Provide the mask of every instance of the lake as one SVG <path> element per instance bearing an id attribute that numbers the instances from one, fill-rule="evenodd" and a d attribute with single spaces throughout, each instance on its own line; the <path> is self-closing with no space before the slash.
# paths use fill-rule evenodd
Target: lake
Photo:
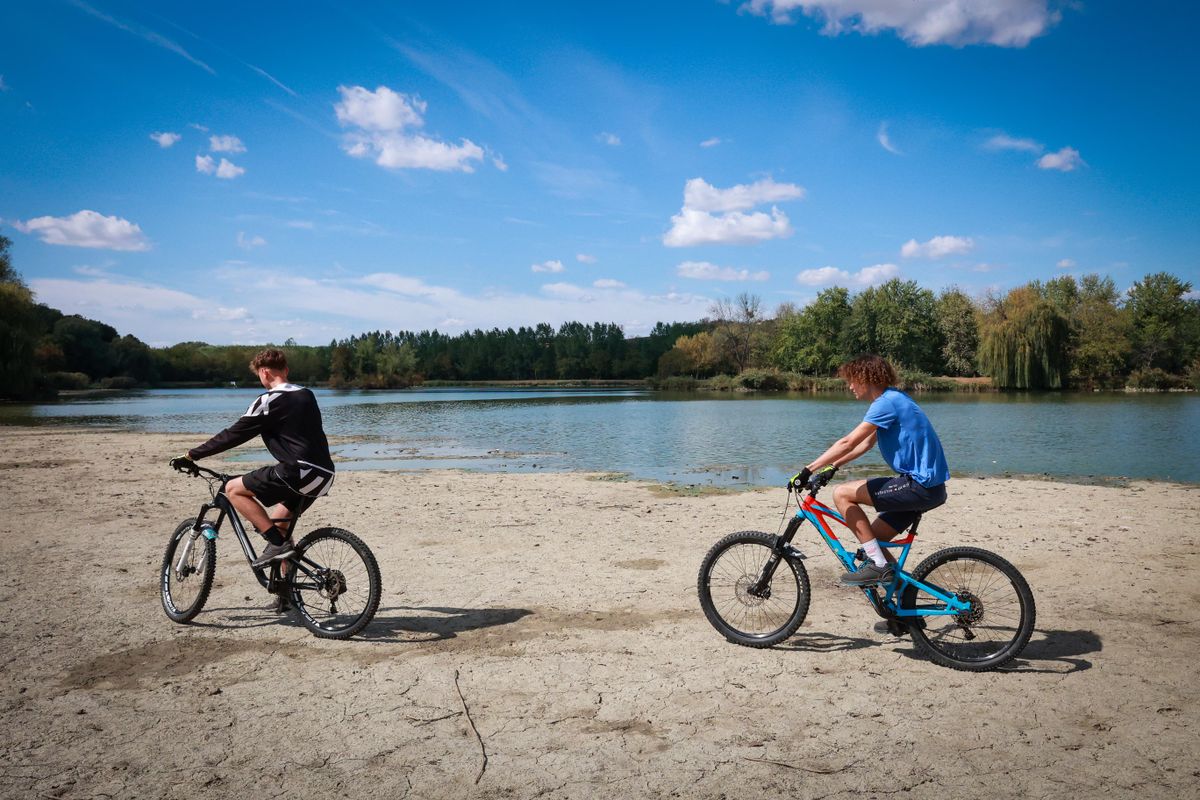
<path id="1" fill-rule="evenodd" d="M 354 439 L 334 446 L 335 455 L 348 460 L 338 468 L 460 468 L 513 471 L 566 470 L 621 472 L 639 478 L 688 484 L 778 485 L 860 421 L 867 406 L 847 395 L 752 395 L 672 394 L 634 390 L 492 390 L 426 389 L 384 392 L 321 390 L 317 390 L 328 435 Z M 1200 423 L 1200 396 L 1194 393 L 1146 394 L 1090 393 L 924 394 L 916 397 L 938 430 L 954 475 L 1034 474 L 1068 478 L 1144 478 L 1200 483 L 1200 456 L 1195 442 Z M 235 421 L 259 392 L 251 389 L 151 390 L 53 403 L 0 405 L 0 425 L 102 426 L 134 431 L 198 433 L 196 443 Z M 885 474 L 887 470 L 877 452 L 861 458 L 856 475 Z"/>

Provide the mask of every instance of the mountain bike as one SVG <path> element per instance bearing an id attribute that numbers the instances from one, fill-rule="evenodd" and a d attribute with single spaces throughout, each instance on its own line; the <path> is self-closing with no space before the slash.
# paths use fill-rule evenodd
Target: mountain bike
<path id="1" fill-rule="evenodd" d="M 983 671 L 998 669 L 1018 656 L 1029 641 L 1035 622 L 1035 601 L 1026 580 L 1012 564 L 998 555 L 976 547 L 952 547 L 932 553 L 909 574 L 903 568 L 918 532 L 919 514 L 904 536 L 880 544 L 895 570 L 891 582 L 861 589 L 892 635 L 910 635 L 921 651 L 938 664 L 958 670 Z M 799 507 L 781 536 L 749 530 L 730 534 L 718 541 L 704 557 L 698 576 L 698 597 L 709 622 L 732 643 L 761 648 L 775 645 L 792 636 L 805 619 L 810 603 L 810 585 L 802 553 L 791 542 L 805 520 L 812 524 L 842 565 L 851 572 L 870 560 L 860 548 L 855 552 L 845 549 L 829 525 L 831 520 L 849 529 L 841 515 L 815 498 L 832 475 L 817 475 L 802 486 L 788 485 L 787 517 L 794 489 Z M 898 558 L 890 552 L 899 547 Z"/>
<path id="2" fill-rule="evenodd" d="M 177 470 L 206 479 L 212 500 L 203 504 L 197 516 L 181 522 L 172 533 L 163 558 L 161 570 L 161 601 L 167 617 L 178 623 L 188 623 L 203 609 L 212 587 L 215 574 L 218 535 L 224 522 L 228 521 L 259 584 L 279 598 L 280 610 L 293 610 L 311 633 L 319 638 L 348 639 L 369 624 L 377 610 L 381 596 L 381 580 L 378 564 L 370 548 L 351 532 L 331 526 L 313 530 L 297 543 L 293 557 L 261 567 L 252 566 L 257 556 L 244 525 L 225 492 L 226 485 L 233 477 L 190 463 Z M 289 539 L 302 513 L 311 503 L 310 499 L 297 509 L 287 529 Z M 209 518 L 210 512 L 216 512 L 215 520 Z"/>

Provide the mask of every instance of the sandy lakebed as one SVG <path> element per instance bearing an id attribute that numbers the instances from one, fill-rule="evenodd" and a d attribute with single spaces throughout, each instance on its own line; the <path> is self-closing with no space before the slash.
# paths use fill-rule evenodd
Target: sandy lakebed
<path id="1" fill-rule="evenodd" d="M 0 428 L 3 698 L 0 794 L 10 798 L 291 797 L 411 798 L 762 797 L 1194 797 L 1200 789 L 1200 620 L 1200 487 L 1138 482 L 1122 487 L 997 479 L 955 479 L 947 506 L 927 516 L 914 557 L 918 560 L 944 546 L 972 543 L 1003 554 L 1023 570 L 1037 597 L 1038 627 L 1023 656 L 1003 671 L 975 675 L 944 669 L 923 658 L 908 640 L 885 639 L 871 632 L 876 617 L 858 593 L 834 586 L 839 567 L 810 530 L 799 535 L 813 586 L 812 610 L 797 636 L 772 650 L 729 645 L 705 620 L 696 598 L 696 571 L 707 548 L 727 531 L 777 529 L 785 495 L 782 489 L 677 497 L 646 484 L 571 474 L 341 472 L 333 493 L 307 514 L 302 530 L 335 523 L 360 533 L 377 554 L 385 585 L 375 623 L 349 643 L 317 640 L 293 620 L 271 614 L 231 535 L 221 537 L 216 589 L 193 625 L 173 625 L 159 607 L 158 569 L 169 533 L 206 498 L 204 484 L 168 471 L 164 461 L 204 437 L 40 428 Z"/>

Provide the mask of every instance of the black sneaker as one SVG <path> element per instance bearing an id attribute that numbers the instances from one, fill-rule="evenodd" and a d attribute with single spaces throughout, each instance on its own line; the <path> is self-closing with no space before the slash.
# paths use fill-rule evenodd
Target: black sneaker
<path id="1" fill-rule="evenodd" d="M 881 568 L 871 561 L 867 562 L 859 567 L 856 571 L 844 573 L 840 580 L 843 585 L 858 587 L 866 587 L 890 583 L 894 577 L 894 568 L 889 564 Z"/>
<path id="2" fill-rule="evenodd" d="M 268 544 L 264 549 L 258 558 L 251 562 L 253 567 L 263 567 L 275 561 L 287 559 L 295 553 L 295 543 L 290 539 L 278 545 L 272 544 Z"/>

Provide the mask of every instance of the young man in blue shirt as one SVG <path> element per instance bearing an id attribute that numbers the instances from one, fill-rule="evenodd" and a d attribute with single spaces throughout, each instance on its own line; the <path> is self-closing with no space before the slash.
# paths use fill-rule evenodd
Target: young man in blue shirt
<path id="1" fill-rule="evenodd" d="M 830 471 L 856 459 L 878 444 L 884 459 L 899 475 L 892 478 L 879 477 L 840 484 L 834 490 L 834 504 L 858 539 L 869 560 L 856 571 L 845 573 L 841 578 L 843 584 L 862 587 L 889 583 L 893 577 L 893 568 L 883 554 L 879 540 L 889 541 L 913 522 L 919 513 L 935 508 L 945 502 L 949 471 L 940 441 L 924 412 L 909 396 L 893 387 L 898 378 L 889 361 L 875 355 L 862 355 L 844 364 L 838 373 L 848 384 L 856 399 L 868 400 L 871 404 L 862 422 L 806 467 L 798 477 Z M 881 512 L 872 523 L 862 509 L 864 504 Z"/>

